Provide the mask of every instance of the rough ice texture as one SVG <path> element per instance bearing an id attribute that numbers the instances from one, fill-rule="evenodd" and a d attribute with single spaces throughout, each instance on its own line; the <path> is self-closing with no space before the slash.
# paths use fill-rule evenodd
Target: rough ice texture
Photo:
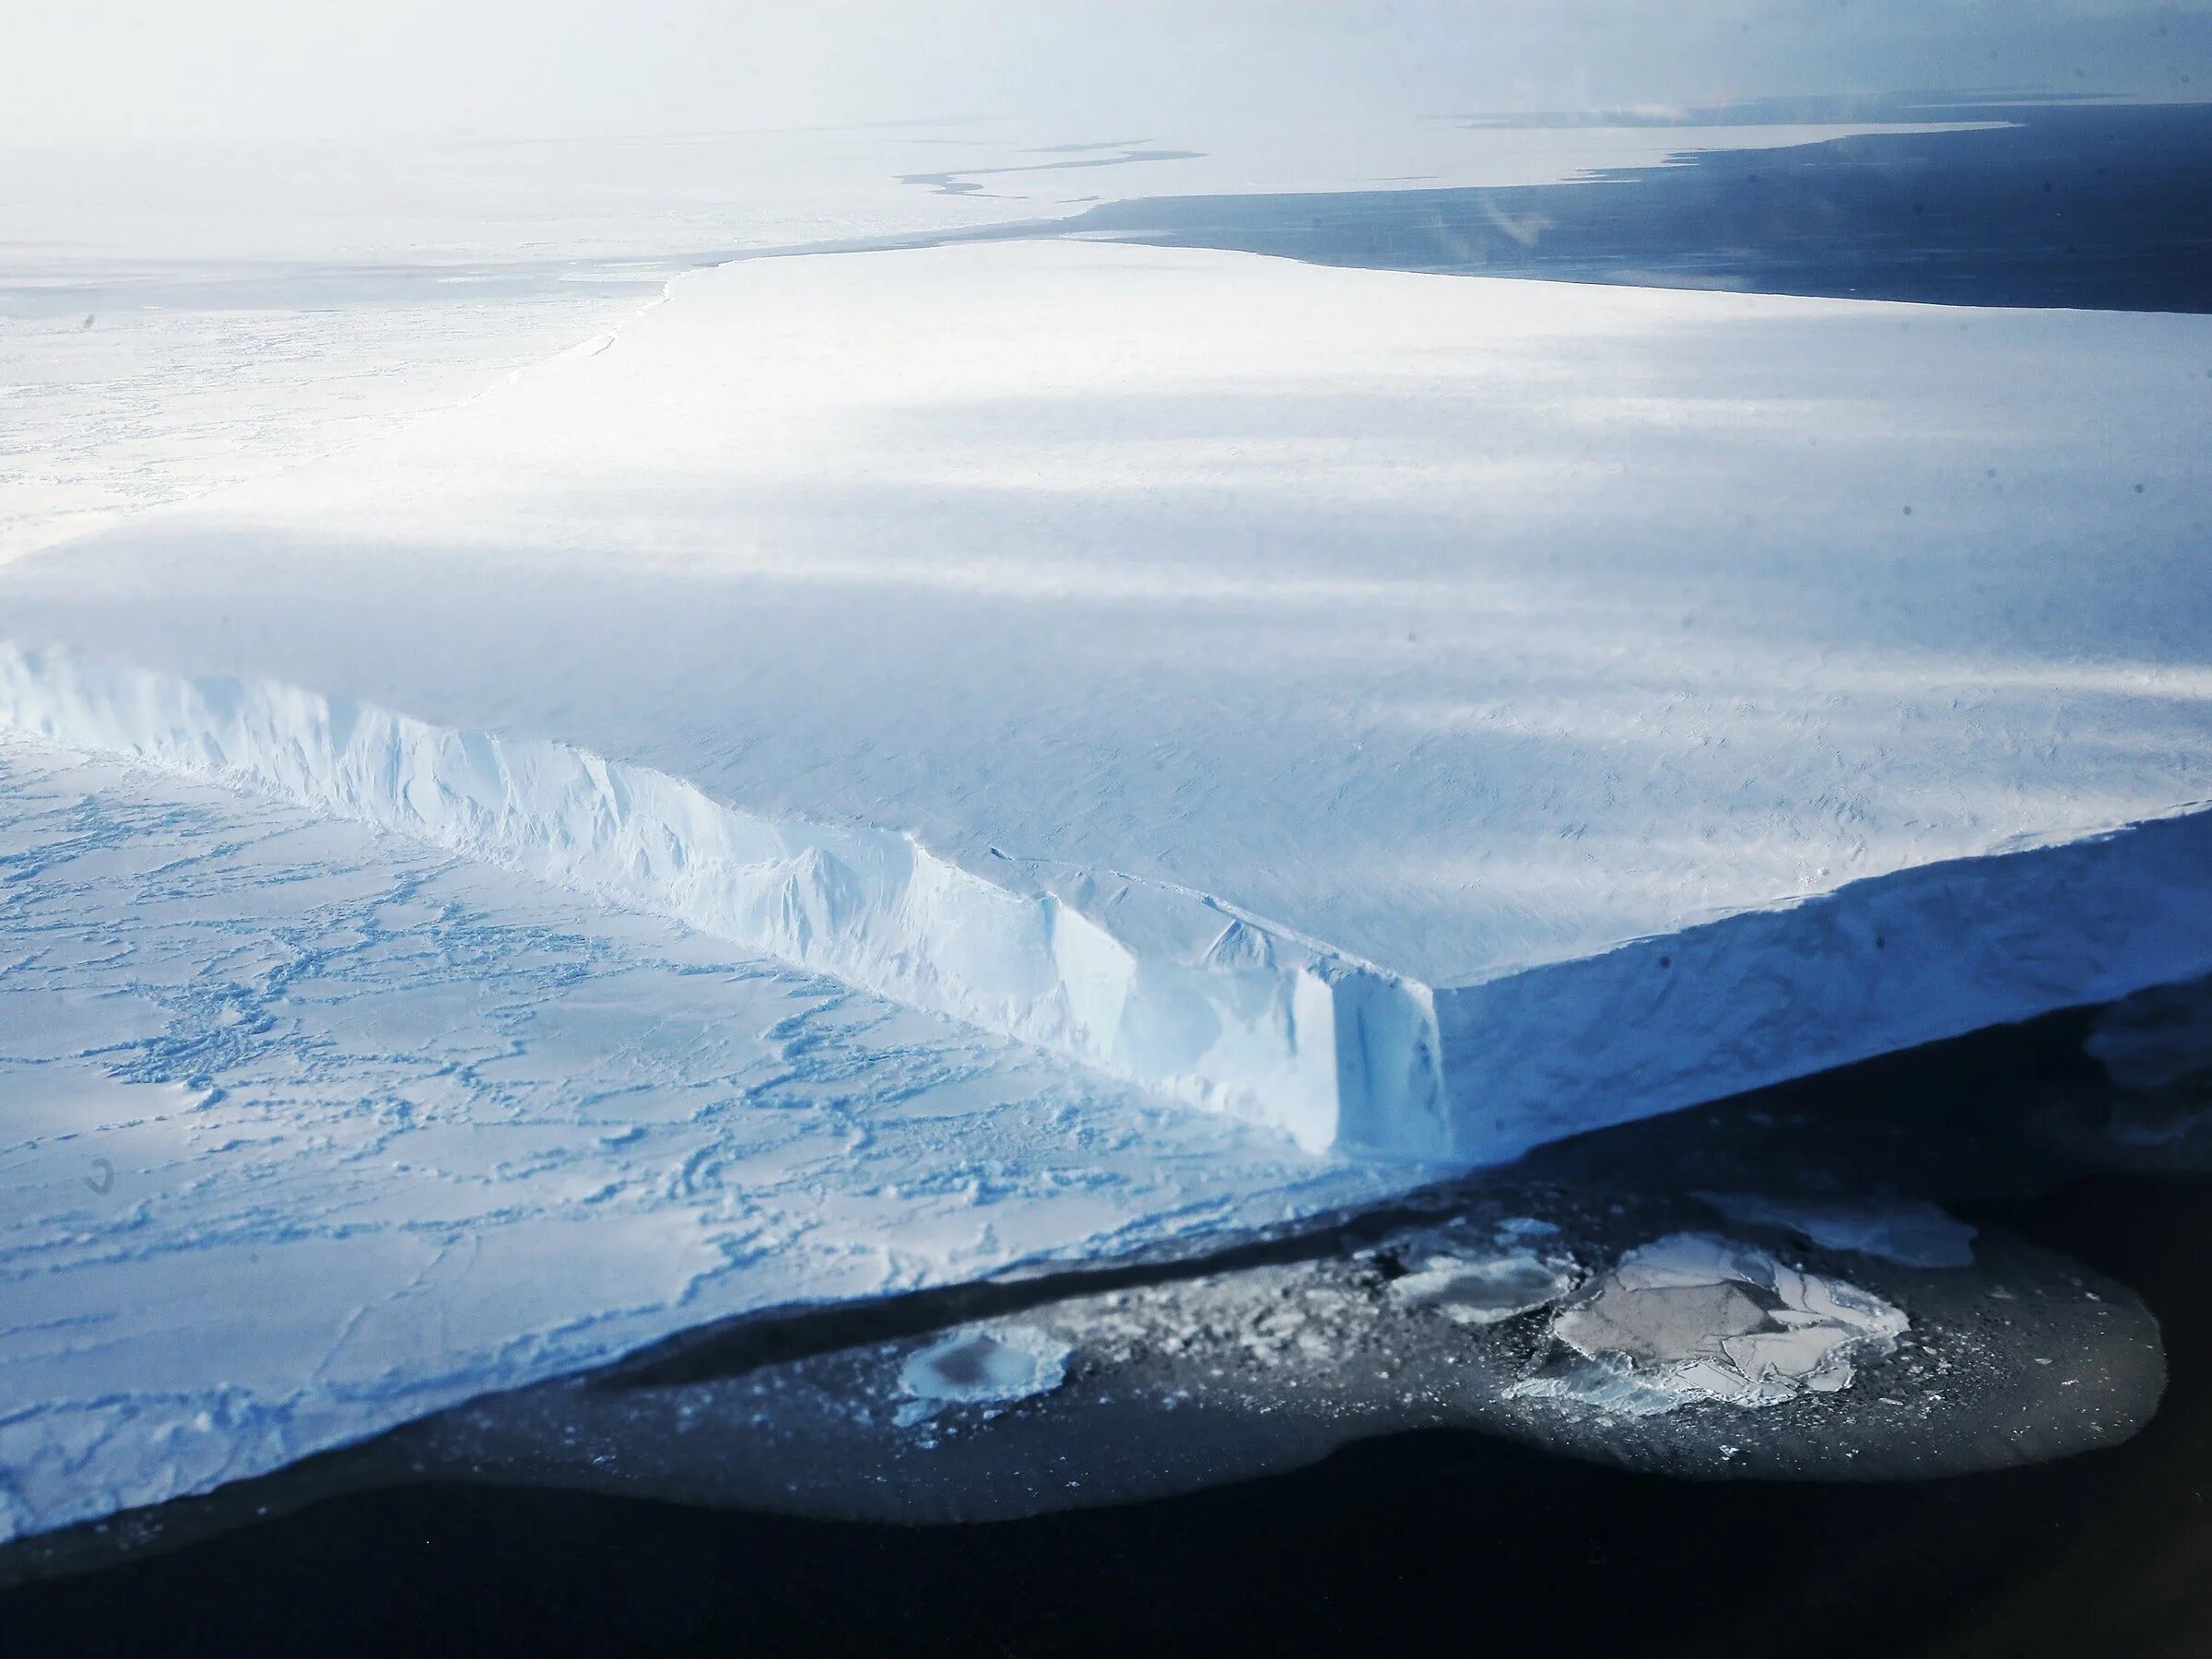
<path id="1" fill-rule="evenodd" d="M 1553 1320 L 1552 1335 L 1576 1359 L 1513 1386 L 1513 1396 L 1574 1401 L 1632 1416 L 1653 1415 L 1702 1400 L 1759 1408 L 1851 1386 L 1857 1363 L 1891 1353 L 1911 1324 L 1902 1312 L 1856 1286 L 1790 1267 L 1757 1247 L 1711 1235 L 1679 1232 L 1631 1252 L 1573 1297 Z"/>
<path id="2" fill-rule="evenodd" d="M 1397 1184 L 1377 1167 L 1301 1155 L 1279 1135 L 1134 1095 L 1028 1049 L 731 949 L 665 922 L 608 910 L 432 848 L 277 804 L 0 740 L 0 1540 L 241 1479 L 474 1397 L 603 1363 L 681 1330 L 734 1314 L 961 1282 L 1020 1263 L 1108 1256 L 1373 1200 Z"/>
<path id="3" fill-rule="evenodd" d="M 1422 993 L 1336 959 L 1199 896 L 1002 858 L 987 876 L 963 871 L 895 831 L 771 820 L 717 805 L 680 780 L 553 743 L 453 731 L 288 688 L 228 680 L 193 682 L 0 645 L 0 723 L 69 748 L 115 756 L 242 787 L 329 816 L 360 821 L 643 911 L 854 984 L 1288 1130 L 1318 1148 L 1333 1136 L 1340 1040 L 1361 1041 L 1382 1015 L 1403 1029 L 1422 1020 Z"/>
<path id="4" fill-rule="evenodd" d="M 909 1356 L 900 1371 L 900 1391 L 908 1397 L 896 1418 L 901 1426 L 913 1426 L 948 1405 L 1003 1406 L 1044 1394 L 1059 1386 L 1075 1350 L 1072 1345 L 1038 1327 L 1003 1322 L 953 1330 Z"/>
<path id="5" fill-rule="evenodd" d="M 1186 1095 L 1272 1117 L 1308 1142 L 1471 1160 L 1906 1044 L 2212 969 L 2212 823 L 2190 808 L 2212 795 L 2212 570 L 2201 558 L 2212 327 L 2197 317 L 2006 312 L 1326 271 L 1235 255 L 1059 244 L 765 262 L 691 276 L 601 351 L 573 354 L 390 440 L 0 570 L 16 708 L 129 753 L 206 752 L 242 782 L 290 778 L 321 807 L 376 818 L 382 785 L 340 763 L 357 737 L 318 707 L 429 735 L 447 789 L 498 776 L 503 860 L 601 888 L 603 844 L 570 835 L 579 775 L 665 779 L 638 883 L 666 883 L 739 825 L 794 869 L 822 846 L 864 872 L 801 959 Z M 1219 1022 L 1253 977 L 1288 991 L 1243 1026 Z M 784 950 L 789 919 L 756 907 L 746 943 Z M 798 912 L 836 884 L 800 875 Z"/>

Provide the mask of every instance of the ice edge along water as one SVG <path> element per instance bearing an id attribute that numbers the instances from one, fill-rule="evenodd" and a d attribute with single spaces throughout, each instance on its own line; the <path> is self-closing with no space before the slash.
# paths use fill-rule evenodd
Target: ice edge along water
<path id="1" fill-rule="evenodd" d="M 988 874 L 958 865 L 895 830 L 771 818 L 719 803 L 681 779 L 551 741 L 441 728 L 403 714 L 264 680 L 182 677 L 0 641 L 0 722 L 56 745 L 218 782 L 407 836 L 567 888 L 653 913 L 893 999 L 1036 1045 L 1116 1077 L 1287 1131 L 1307 1148 L 1473 1163 L 1502 1159 L 1551 1138 L 1688 1105 L 1898 1048 L 2212 971 L 2212 814 L 2198 806 L 2071 841 L 1921 866 L 1470 985 L 1431 988 L 1197 894 L 1000 854 Z"/>
<path id="2" fill-rule="evenodd" d="M 999 882 L 955 865 L 895 830 L 772 819 L 717 803 L 683 780 L 555 742 L 449 730 L 383 710 L 270 682 L 182 678 L 0 643 L 0 722 L 68 749 L 110 755 L 276 796 L 316 812 L 368 823 L 569 888 L 671 918 L 708 935 L 1214 1108 L 1275 1124 L 1314 1150 L 1338 1140 L 1339 1052 L 1361 1057 L 1396 1048 L 1434 1076 L 1433 1017 L 1425 990 L 1321 950 L 1198 896 L 1011 860 Z M 1147 931 L 1188 942 L 1188 954 L 1139 949 L 1115 930 L 1116 912 L 1143 910 Z"/>

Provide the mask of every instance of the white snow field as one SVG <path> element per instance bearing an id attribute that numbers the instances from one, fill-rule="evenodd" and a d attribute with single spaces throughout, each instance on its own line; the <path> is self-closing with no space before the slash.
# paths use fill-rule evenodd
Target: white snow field
<path id="1" fill-rule="evenodd" d="M 1304 1145 L 1465 1163 L 1909 1044 L 2212 970 L 2212 564 L 2205 559 L 2212 324 L 2197 317 L 1950 309 L 1315 269 L 1241 255 L 1046 242 L 756 261 L 691 276 L 621 331 L 379 441 L 0 569 L 0 720 L 69 748 L 133 758 L 385 829 L 630 907 L 1148 1087 L 1292 1131 Z"/>
<path id="2" fill-rule="evenodd" d="M 1277 1135 L 1136 1097 L 1009 1043 L 407 841 L 237 793 L 67 757 L 8 735 L 0 755 L 0 1542 L 249 1477 L 476 1396 L 604 1363 L 677 1331 L 741 1312 L 959 1282 L 1018 1264 L 1117 1254 L 1373 1200 L 1398 1184 L 1379 1166 L 1305 1157 Z"/>
<path id="3" fill-rule="evenodd" d="M 8 180 L 7 266 L 0 272 L 0 562 L 135 512 L 340 451 L 619 323 L 674 274 L 741 253 L 953 232 L 984 224 L 1055 219 L 1131 195 L 1545 183 L 1713 148 L 1767 148 L 1860 133 L 1949 131 L 1987 123 L 1501 127 L 1405 115 L 1269 120 L 1209 112 L 1175 131 L 1118 144 L 1085 129 L 1001 116 L 876 126 L 584 139 L 286 143 L 121 140 L 0 146 L 0 176 Z"/>

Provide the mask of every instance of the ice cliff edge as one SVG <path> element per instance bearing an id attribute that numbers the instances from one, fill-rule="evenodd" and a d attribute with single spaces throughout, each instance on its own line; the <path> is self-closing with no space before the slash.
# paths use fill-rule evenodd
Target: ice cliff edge
<path id="1" fill-rule="evenodd" d="M 943 858 L 898 830 L 771 818 L 716 801 L 683 779 L 544 739 L 459 731 L 268 680 L 177 677 L 62 651 L 0 643 L 0 723 L 56 745 L 223 782 L 398 833 L 709 934 L 1218 1111 L 1275 1125 L 1310 1149 L 1485 1163 L 1568 1134 L 1688 1105 L 1872 1054 L 2212 970 L 2212 813 L 2197 810 L 2053 844 L 1921 865 L 1589 955 L 1452 986 L 1430 986 L 1241 912 L 1226 900 L 996 853 L 980 871 Z"/>

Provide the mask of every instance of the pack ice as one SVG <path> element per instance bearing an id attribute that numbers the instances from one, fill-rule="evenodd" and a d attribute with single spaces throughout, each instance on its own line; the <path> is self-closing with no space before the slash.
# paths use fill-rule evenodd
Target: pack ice
<path id="1" fill-rule="evenodd" d="M 2199 317 L 1964 310 L 1314 269 L 1240 255 L 1055 242 L 755 261 L 693 276 L 617 334 L 387 439 L 0 569 L 0 720 L 59 744 L 205 775 L 618 902 L 1326 1147 L 1466 1162 L 1915 1042 L 2211 970 L 2212 569 L 2203 558 L 2212 329 Z"/>

